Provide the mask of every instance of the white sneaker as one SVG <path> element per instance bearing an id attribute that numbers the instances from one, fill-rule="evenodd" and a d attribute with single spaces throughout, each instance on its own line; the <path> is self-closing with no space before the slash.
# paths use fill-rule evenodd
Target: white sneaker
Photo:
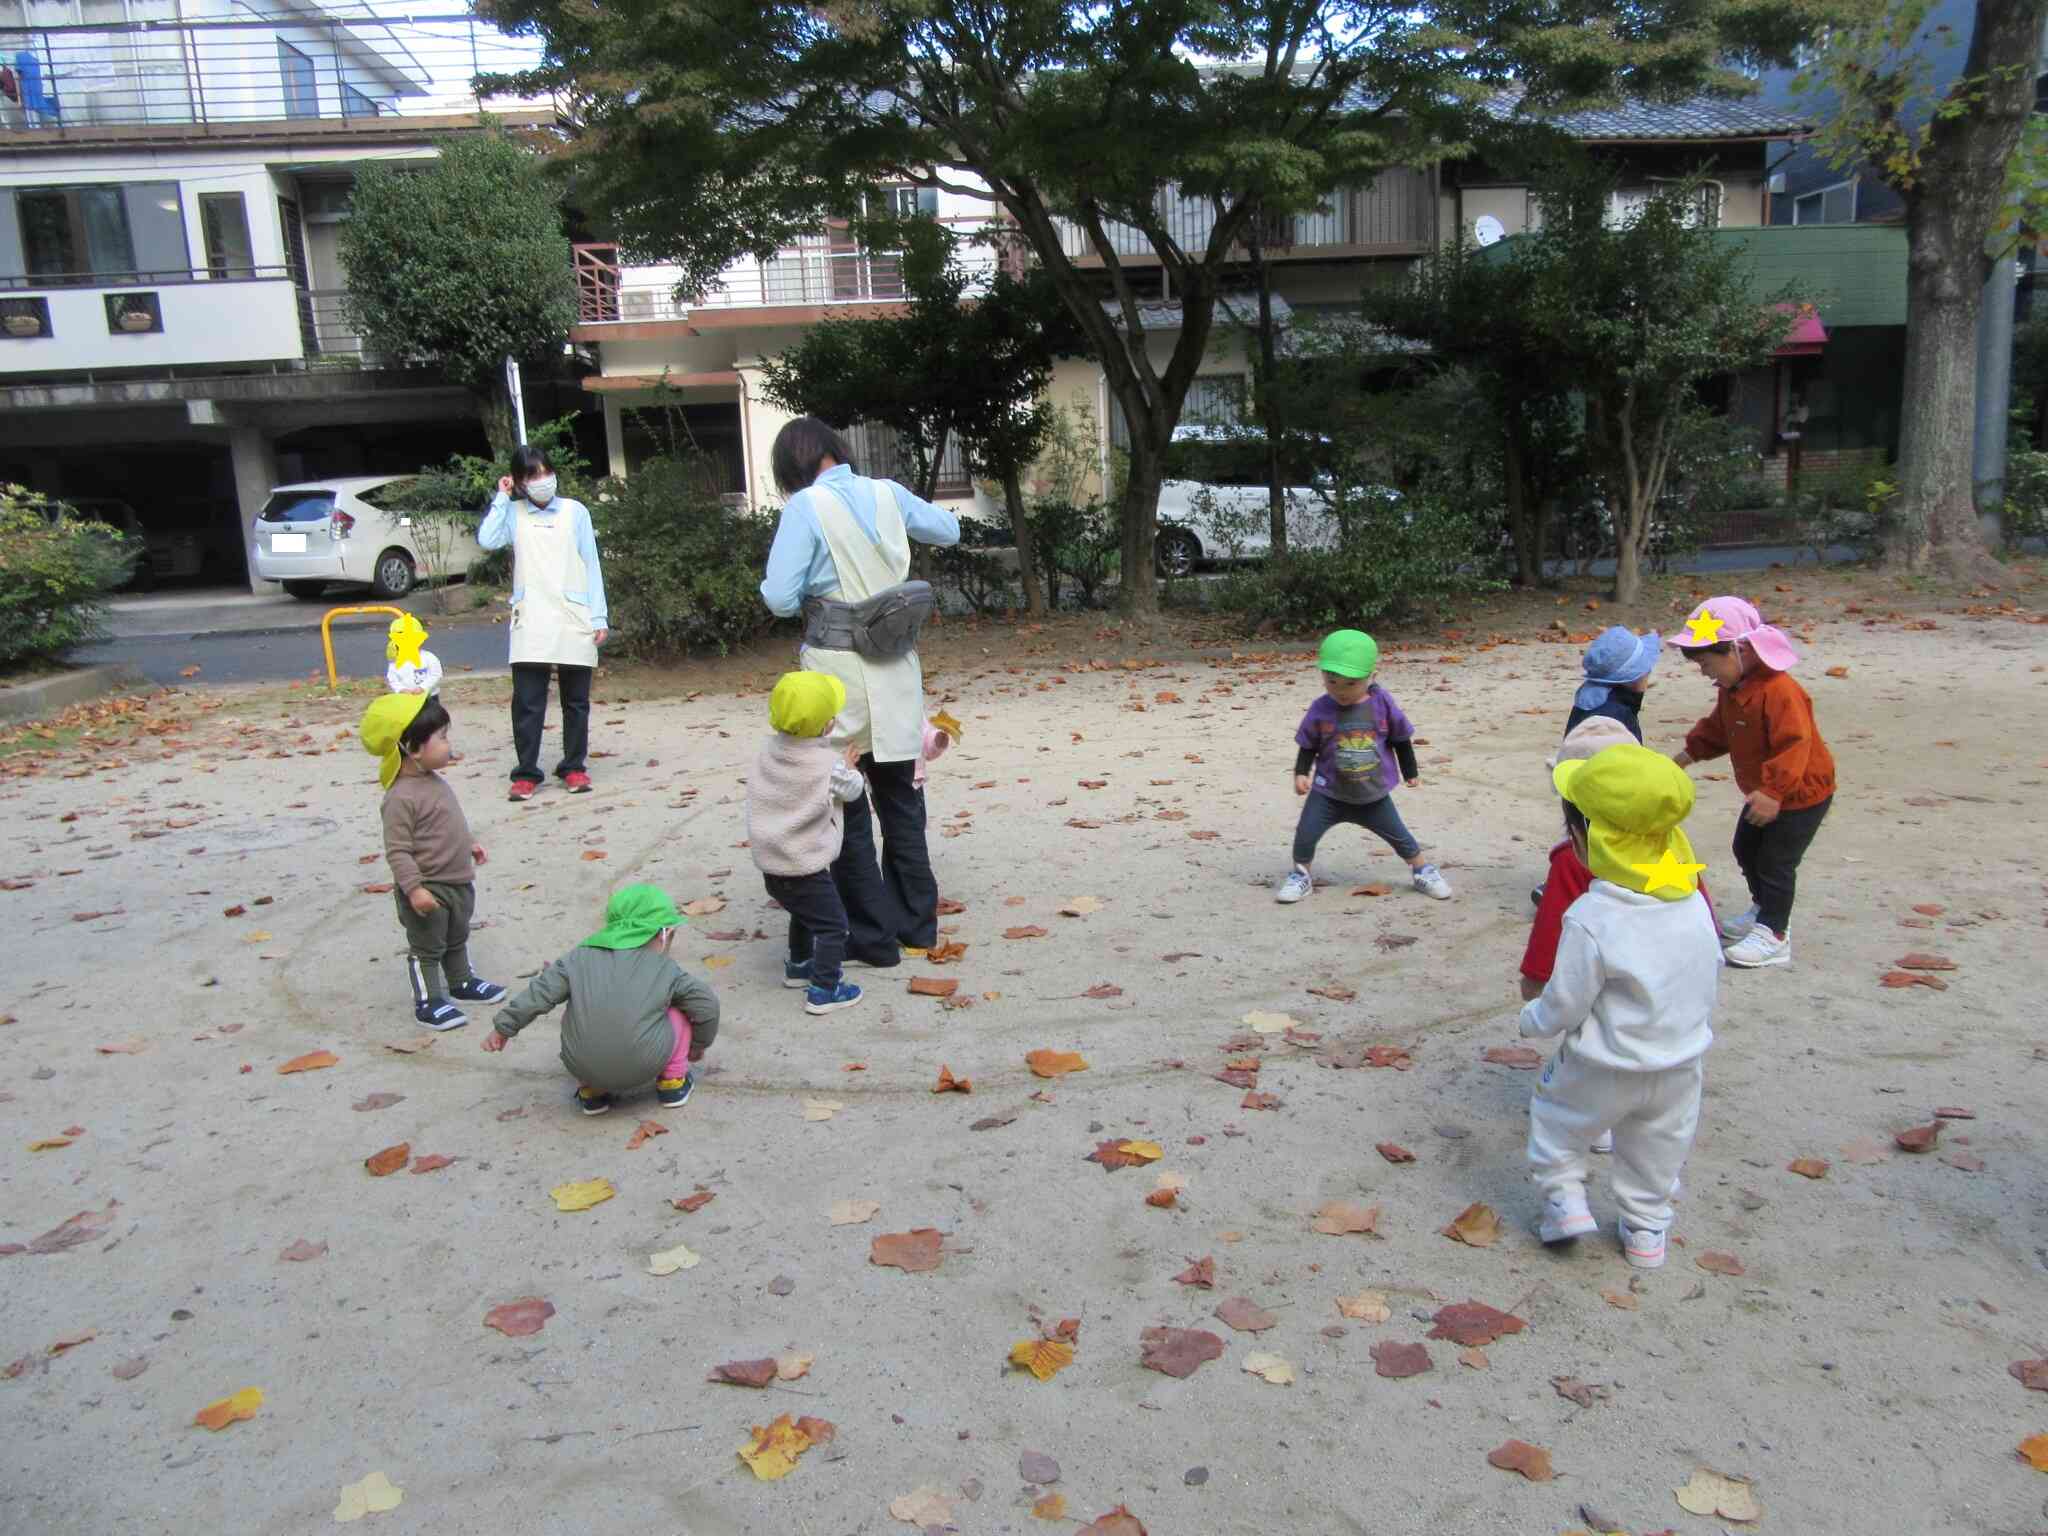
<path id="1" fill-rule="evenodd" d="M 1725 947 L 1739 941 L 1750 932 L 1758 920 L 1759 908 L 1753 903 L 1743 912 L 1722 922 L 1719 931 Z"/>
<path id="2" fill-rule="evenodd" d="M 1589 1209 L 1583 1188 L 1547 1197 L 1539 1227 L 1539 1239 L 1546 1244 L 1559 1243 L 1598 1231 L 1598 1224 Z"/>
<path id="3" fill-rule="evenodd" d="M 1614 1149 L 1614 1139 L 1613 1134 L 1611 1130 L 1602 1133 L 1591 1145 L 1590 1151 L 1597 1154 L 1611 1154 Z"/>
<path id="4" fill-rule="evenodd" d="M 1661 1268 L 1665 1264 L 1666 1250 L 1666 1239 L 1664 1231 L 1633 1230 L 1622 1223 L 1620 1232 L 1626 1260 L 1633 1267 L 1649 1269 Z"/>
<path id="5" fill-rule="evenodd" d="M 1434 864 L 1430 863 L 1413 868 L 1413 883 L 1416 890 L 1435 899 L 1448 901 L 1453 895 L 1452 889 Z"/>
<path id="6" fill-rule="evenodd" d="M 1740 941 L 1725 950 L 1724 957 L 1728 964 L 1745 969 L 1788 964 L 1791 960 L 1789 934 L 1779 935 L 1760 923 L 1756 923 Z"/>
<path id="7" fill-rule="evenodd" d="M 1277 902 L 1289 904 L 1298 902 L 1310 894 L 1313 888 L 1312 876 L 1307 870 L 1297 867 L 1290 871 L 1275 889 L 1274 897 Z"/>

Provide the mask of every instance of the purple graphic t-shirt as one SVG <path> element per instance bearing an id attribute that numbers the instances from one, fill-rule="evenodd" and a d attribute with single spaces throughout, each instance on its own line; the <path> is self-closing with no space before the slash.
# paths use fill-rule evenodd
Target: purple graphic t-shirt
<path id="1" fill-rule="evenodd" d="M 1366 803 L 1386 797 L 1401 780 L 1391 743 L 1413 737 L 1412 724 L 1391 696 L 1375 683 L 1359 703 L 1344 709 L 1326 694 L 1318 697 L 1305 714 L 1295 737 L 1298 748 L 1316 753 L 1311 787 L 1331 798 L 1351 803 Z"/>

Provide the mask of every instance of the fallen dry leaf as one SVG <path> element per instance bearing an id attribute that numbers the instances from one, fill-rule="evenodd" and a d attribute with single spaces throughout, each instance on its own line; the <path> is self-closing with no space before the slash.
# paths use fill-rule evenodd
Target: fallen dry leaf
<path id="1" fill-rule="evenodd" d="M 373 1471 L 358 1482 L 344 1485 L 339 1491 L 338 1502 L 332 1517 L 335 1523 L 351 1523 L 373 1513 L 384 1513 L 397 1508 L 403 1500 L 403 1489 L 392 1484 L 383 1471 Z"/>
<path id="2" fill-rule="evenodd" d="M 1121 987 L 1105 982 L 1091 986 L 1080 995 L 1085 998 L 1098 1000 L 1115 998 L 1123 995 Z"/>
<path id="3" fill-rule="evenodd" d="M 672 1198 L 671 1203 L 674 1209 L 687 1213 L 693 1213 L 712 1202 L 716 1197 L 714 1192 L 701 1190 L 684 1197 Z"/>
<path id="4" fill-rule="evenodd" d="M 339 1063 L 340 1058 L 329 1051 L 323 1049 L 299 1056 L 279 1066 L 276 1070 L 280 1075 L 331 1068 Z"/>
<path id="5" fill-rule="evenodd" d="M 236 1422 L 254 1418 L 264 1399 L 262 1388 L 249 1387 L 207 1405 L 196 1413 L 193 1421 L 195 1425 L 217 1432 Z"/>
<path id="6" fill-rule="evenodd" d="M 1481 1346 L 1523 1331 L 1527 1326 L 1524 1319 L 1480 1303 L 1468 1300 L 1441 1308 L 1433 1317 L 1434 1328 L 1426 1337 L 1432 1339 L 1445 1339 L 1465 1346 Z"/>
<path id="7" fill-rule="evenodd" d="M 52 1136 L 38 1139 L 27 1143 L 27 1150 L 32 1152 L 59 1149 L 73 1145 L 73 1138 L 68 1136 Z"/>
<path id="8" fill-rule="evenodd" d="M 1599 1292 L 1603 1300 L 1616 1309 L 1633 1312 L 1639 1310 L 1639 1298 L 1631 1292 L 1603 1289 Z"/>
<path id="9" fill-rule="evenodd" d="M 784 1381 L 797 1380 L 807 1375 L 816 1358 L 814 1354 L 806 1353 L 791 1353 L 776 1357 L 776 1378 Z"/>
<path id="10" fill-rule="evenodd" d="M 1259 1376 L 1270 1384 L 1284 1386 L 1294 1385 L 1296 1378 L 1293 1366 L 1281 1357 L 1270 1353 L 1254 1351 L 1246 1356 L 1241 1367 L 1243 1371 Z"/>
<path id="11" fill-rule="evenodd" d="M 672 1248 L 650 1254 L 646 1270 L 649 1275 L 660 1277 L 696 1267 L 702 1257 L 683 1244 L 679 1244 Z"/>
<path id="12" fill-rule="evenodd" d="M 1103 904 L 1099 899 L 1091 896 L 1082 896 L 1074 898 L 1058 909 L 1061 915 L 1072 917 L 1082 917 L 1100 910 Z"/>
<path id="13" fill-rule="evenodd" d="M 1831 1166 L 1828 1160 L 1810 1157 L 1803 1157 L 1792 1160 L 1787 1166 L 1787 1170 L 1809 1179 L 1818 1180 L 1825 1177 Z"/>
<path id="14" fill-rule="evenodd" d="M 1747 1273 L 1744 1264 L 1737 1256 L 1731 1253 L 1710 1250 L 1700 1253 L 1695 1260 L 1697 1267 L 1708 1272 L 1731 1277 L 1739 1277 Z"/>
<path id="15" fill-rule="evenodd" d="M 921 1272 L 938 1268 L 943 1258 L 943 1235 L 935 1228 L 921 1228 L 902 1233 L 878 1235 L 871 1243 L 870 1263 L 875 1265 L 898 1268 L 907 1272 Z"/>
<path id="16" fill-rule="evenodd" d="M 1424 1344 L 1384 1341 L 1373 1345 L 1370 1352 L 1374 1361 L 1376 1375 L 1392 1379 L 1404 1379 L 1430 1370 L 1434 1367 Z"/>
<path id="17" fill-rule="evenodd" d="M 1478 1369 L 1490 1369 L 1490 1359 L 1481 1347 L 1471 1346 L 1460 1351 L 1458 1358 L 1460 1364 L 1469 1368 Z"/>
<path id="18" fill-rule="evenodd" d="M 1325 1203 L 1316 1210 L 1312 1222 L 1312 1231 L 1327 1235 L 1341 1235 L 1362 1234 L 1378 1236 L 1376 1226 L 1380 1211 L 1378 1206 L 1365 1207 L 1350 1201 L 1332 1200 Z"/>
<path id="19" fill-rule="evenodd" d="M 1894 1134 L 1894 1142 L 1897 1147 L 1910 1153 L 1924 1153 L 1934 1148 L 1944 1124 L 1938 1120 Z"/>
<path id="20" fill-rule="evenodd" d="M 937 1081 L 931 1092 L 935 1094 L 954 1092 L 971 1095 L 972 1089 L 971 1080 L 964 1078 L 955 1078 L 947 1065 L 941 1064 Z"/>
<path id="21" fill-rule="evenodd" d="M 1235 1296 L 1225 1300 L 1214 1309 L 1214 1315 L 1236 1331 L 1259 1332 L 1276 1326 L 1278 1319 L 1271 1313 L 1260 1308 L 1247 1297 Z"/>
<path id="22" fill-rule="evenodd" d="M 1402 1164 L 1413 1163 L 1416 1159 L 1414 1153 L 1394 1142 L 1381 1142 L 1376 1144 L 1376 1151 L 1390 1164 Z"/>
<path id="23" fill-rule="evenodd" d="M 1392 894 L 1392 887 L 1388 885 L 1379 883 L 1373 883 L 1351 889 L 1351 896 L 1360 896 L 1372 898 L 1383 897 Z"/>
<path id="24" fill-rule="evenodd" d="M 1610 1395 L 1608 1387 L 1589 1384 L 1572 1377 L 1551 1377 L 1551 1383 L 1558 1395 L 1571 1401 L 1581 1408 L 1591 1408 L 1598 1401 L 1606 1400 Z"/>
<path id="25" fill-rule="evenodd" d="M 778 1361 L 772 1357 L 753 1360 L 728 1362 L 715 1366 L 706 1377 L 707 1381 L 738 1385 L 753 1388 L 764 1388 L 778 1376 Z"/>
<path id="26" fill-rule="evenodd" d="M 1938 991 L 1947 990 L 1947 984 L 1941 977 L 1930 974 L 1901 970 L 1892 970 L 1884 973 L 1879 977 L 1881 986 L 1892 989 L 1903 989 L 1911 987 L 1923 987 Z"/>
<path id="27" fill-rule="evenodd" d="M 78 1333 L 61 1337 L 48 1346 L 47 1354 L 53 1357 L 89 1342 L 97 1337 L 97 1329 L 87 1329 Z"/>
<path id="28" fill-rule="evenodd" d="M 352 1109 L 359 1112 L 370 1112 L 394 1105 L 403 1101 L 405 1095 L 387 1092 L 378 1092 L 368 1095 L 363 1099 L 352 1103 Z"/>
<path id="29" fill-rule="evenodd" d="M 1751 1522 L 1761 1519 L 1763 1512 L 1748 1480 L 1730 1477 L 1707 1468 L 1695 1469 L 1687 1484 L 1674 1491 L 1678 1504 L 1689 1513 L 1706 1517 L 1718 1517 L 1741 1522 Z"/>
<path id="30" fill-rule="evenodd" d="M 1530 1047 L 1514 1045 L 1491 1047 L 1484 1051 L 1482 1059 L 1488 1063 L 1506 1066 L 1518 1070 L 1535 1070 L 1541 1066 L 1544 1058 L 1540 1052 Z"/>
<path id="31" fill-rule="evenodd" d="M 1872 1137 L 1864 1137 L 1853 1140 L 1841 1149 L 1842 1160 L 1857 1165 L 1870 1165 L 1880 1163 L 1889 1159 L 1889 1151 L 1883 1143 Z"/>
<path id="32" fill-rule="evenodd" d="M 136 1357 L 118 1363 L 111 1368 L 111 1374 L 118 1380 L 132 1380 L 144 1373 L 148 1369 L 149 1361 L 143 1357 Z"/>
<path id="33" fill-rule="evenodd" d="M 1146 1528 L 1125 1506 L 1120 1505 L 1093 1522 L 1076 1530 L 1072 1536 L 1147 1536 Z"/>
<path id="34" fill-rule="evenodd" d="M 1221 1337 L 1205 1331 L 1159 1326 L 1144 1329 L 1141 1334 L 1141 1366 L 1179 1378 L 1187 1378 L 1202 1364 L 1220 1357 L 1225 1350 Z"/>
<path id="35" fill-rule="evenodd" d="M 1063 1495 L 1057 1491 L 1043 1495 L 1032 1503 L 1031 1512 L 1034 1517 L 1046 1520 L 1062 1520 L 1066 1518 L 1066 1502 Z"/>
<path id="36" fill-rule="evenodd" d="M 1069 1073 L 1087 1070 L 1088 1062 L 1077 1052 L 1057 1052 L 1046 1048 L 1028 1052 L 1024 1060 L 1034 1075 L 1044 1078 L 1056 1078 Z"/>
<path id="37" fill-rule="evenodd" d="M 1241 1022 L 1260 1034 L 1279 1033 L 1300 1027 L 1301 1022 L 1288 1014 L 1264 1011 L 1254 1011 L 1244 1015 Z"/>
<path id="38" fill-rule="evenodd" d="M 2013 1361 L 2008 1367 L 2008 1372 L 2028 1390 L 2048 1391 L 2048 1359 Z"/>
<path id="39" fill-rule="evenodd" d="M 1983 1172 L 1986 1166 L 1984 1160 L 1971 1152 L 1958 1149 L 1943 1152 L 1940 1157 L 1940 1162 L 1967 1173 Z"/>
<path id="40" fill-rule="evenodd" d="M 1956 1119 L 1961 1120 L 1971 1120 L 1976 1118 L 1975 1112 L 1966 1108 L 1955 1106 L 1938 1106 L 1934 1111 L 1935 1118 L 1942 1120 Z"/>
<path id="41" fill-rule="evenodd" d="M 925 952 L 925 959 L 932 964 L 948 964 L 963 957 L 969 947 L 965 942 L 949 941 L 934 945 Z"/>
<path id="42" fill-rule="evenodd" d="M 1172 1188 L 1160 1188 L 1148 1193 L 1145 1197 L 1145 1202 L 1148 1206 L 1156 1208 L 1173 1208 L 1177 1202 L 1177 1190 Z"/>
<path id="43" fill-rule="evenodd" d="M 605 850 L 597 849 L 587 849 L 582 851 L 581 860 L 593 862 L 608 859 L 608 854 Z"/>
<path id="44" fill-rule="evenodd" d="M 1176 1283 L 1207 1289 L 1214 1289 L 1215 1263 L 1213 1256 L 1206 1256 L 1199 1260 L 1192 1261 L 1187 1269 L 1173 1277 Z"/>
<path id="45" fill-rule="evenodd" d="M 414 1160 L 410 1172 L 415 1175 L 432 1172 L 451 1165 L 456 1159 L 452 1156 L 437 1154 L 427 1154 Z"/>
<path id="46" fill-rule="evenodd" d="M 493 1328 L 508 1336 L 521 1337 L 538 1333 L 555 1313 L 552 1303 L 542 1298 L 526 1297 L 494 1307 L 483 1317 L 484 1326 Z"/>
<path id="47" fill-rule="evenodd" d="M 911 977 L 907 991 L 912 995 L 942 998 L 951 997 L 958 989 L 960 984 L 958 978 Z"/>
<path id="48" fill-rule="evenodd" d="M 1947 957 L 1935 954 L 1915 952 L 1901 957 L 1896 963 L 1900 968 L 1915 971 L 1952 971 L 1958 969 L 1957 963 Z"/>
<path id="49" fill-rule="evenodd" d="M 1826 669 L 1825 675 L 1832 678 L 1846 678 L 1849 674 L 1850 669 L 1845 665 L 1837 665 Z"/>
<path id="50" fill-rule="evenodd" d="M 372 1176 L 381 1177 L 393 1173 L 406 1166 L 410 1159 L 411 1151 L 409 1143 L 401 1143 L 382 1150 L 365 1159 L 365 1167 Z"/>
<path id="51" fill-rule="evenodd" d="M 415 1037 L 408 1041 L 385 1043 L 385 1049 L 402 1054 L 413 1054 L 431 1049 L 436 1039 L 433 1035 Z"/>
<path id="52" fill-rule="evenodd" d="M 1282 1107 L 1283 1102 L 1278 1095 L 1268 1092 L 1248 1091 L 1240 1104 L 1241 1108 L 1253 1110 L 1272 1110 Z"/>
<path id="53" fill-rule="evenodd" d="M 1096 1149 L 1083 1160 L 1096 1162 L 1109 1171 L 1142 1164 L 1145 1159 L 1122 1151 L 1119 1142 L 1114 1138 L 1097 1143 Z"/>
<path id="54" fill-rule="evenodd" d="M 1372 1323 L 1385 1323 L 1391 1319 L 1391 1309 L 1386 1293 L 1368 1289 L 1349 1297 L 1341 1296 L 1336 1299 L 1336 1306 L 1341 1315 L 1350 1319 Z"/>
<path id="55" fill-rule="evenodd" d="M 324 1241 L 316 1243 L 300 1238 L 289 1245 L 281 1251 L 279 1257 L 282 1262 L 306 1262 L 315 1260 L 327 1254 L 329 1246 Z"/>
<path id="56" fill-rule="evenodd" d="M 1155 1162 L 1163 1156 L 1163 1149 L 1158 1143 L 1146 1140 L 1122 1140 L 1115 1145 L 1118 1153 L 1139 1163 Z"/>
<path id="57" fill-rule="evenodd" d="M 1554 1476 L 1547 1451 L 1518 1439 L 1510 1439 L 1487 1455 L 1487 1462 L 1495 1468 L 1519 1473 L 1531 1482 L 1549 1482 Z"/>
<path id="58" fill-rule="evenodd" d="M 2037 1470 L 2048 1471 L 2048 1434 L 2039 1434 L 2031 1437 L 2020 1443 L 2016 1450 L 2018 1455 Z"/>
<path id="59" fill-rule="evenodd" d="M 724 910 L 727 904 L 723 896 L 715 895 L 691 900 L 680 909 L 685 916 L 700 917 L 712 915 Z"/>
<path id="60" fill-rule="evenodd" d="M 128 1040 L 95 1046 L 97 1053 L 106 1055 L 117 1054 L 141 1054 L 149 1048 L 147 1042 L 139 1038 L 132 1038 Z"/>
<path id="61" fill-rule="evenodd" d="M 1027 1370 L 1038 1380 L 1047 1380 L 1072 1363 L 1075 1352 L 1070 1344 L 1055 1339 L 1035 1338 L 1020 1341 L 1011 1347 L 1008 1357 L 1011 1366 Z"/>
<path id="62" fill-rule="evenodd" d="M 815 1437 L 805 1426 L 826 1423 L 805 1418 L 801 1424 L 793 1424 L 788 1414 L 777 1417 L 769 1426 L 752 1426 L 752 1441 L 737 1452 L 759 1481 L 780 1480 L 794 1469 L 798 1457 L 824 1437 Z"/>
<path id="63" fill-rule="evenodd" d="M 1305 988 L 1309 994 L 1322 997 L 1335 1002 L 1344 1003 L 1355 1001 L 1358 994 L 1354 989 L 1335 983 L 1331 983 L 1323 986 Z"/>
<path id="64" fill-rule="evenodd" d="M 802 1118 L 808 1122 L 821 1122 L 831 1120 L 837 1112 L 845 1107 L 842 1101 L 808 1098 L 802 1102 Z"/>
<path id="65" fill-rule="evenodd" d="M 1046 937 L 1048 932 L 1045 928 L 1035 925 L 1021 925 L 1004 929 L 1003 937 L 1008 940 L 1026 940 Z"/>
<path id="66" fill-rule="evenodd" d="M 1489 1247 L 1498 1240 L 1502 1230 L 1498 1215 L 1492 1208 L 1482 1203 L 1474 1203 L 1466 1208 L 1443 1229 L 1443 1235 L 1472 1247 Z"/>
<path id="67" fill-rule="evenodd" d="M 119 1201 L 110 1201 L 106 1210 L 98 1212 L 88 1210 L 77 1213 L 56 1227 L 32 1240 L 26 1246 L 26 1252 L 39 1255 L 60 1252 L 102 1236 L 110 1226 L 119 1207 Z"/>
<path id="68" fill-rule="evenodd" d="M 616 1192 L 607 1179 L 600 1177 L 587 1180 L 567 1183 L 549 1190 L 558 1210 L 565 1212 L 584 1211 L 612 1198 Z"/>
<path id="69" fill-rule="evenodd" d="M 878 1201 L 859 1199 L 842 1199 L 832 1203 L 829 1213 L 829 1222 L 833 1226 L 863 1223 L 873 1218 L 881 1208 Z"/>
<path id="70" fill-rule="evenodd" d="M 916 1526 L 921 1531 L 928 1527 L 947 1528 L 952 1522 L 952 1501 L 941 1489 L 924 1486 L 891 1501 L 889 1508 L 890 1515 L 897 1520 Z"/>
<path id="71" fill-rule="evenodd" d="M 363 893 L 375 895 L 390 894 L 394 889 L 394 885 L 389 882 L 372 882 L 363 884 L 360 888 Z"/>

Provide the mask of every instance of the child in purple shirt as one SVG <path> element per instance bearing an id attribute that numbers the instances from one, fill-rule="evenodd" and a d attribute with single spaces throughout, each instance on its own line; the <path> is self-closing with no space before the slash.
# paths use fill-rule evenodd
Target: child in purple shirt
<path id="1" fill-rule="evenodd" d="M 1411 789 L 1420 783 L 1412 745 L 1413 727 L 1394 699 L 1370 680 L 1378 660 L 1377 642 L 1359 630 L 1338 630 L 1325 638 L 1319 656 L 1325 692 L 1306 712 L 1296 736 L 1295 793 L 1306 798 L 1293 841 L 1293 868 L 1274 891 L 1277 902 L 1296 903 L 1313 890 L 1311 866 L 1317 845 L 1330 827 L 1341 822 L 1361 826 L 1381 837 L 1410 865 L 1415 889 L 1435 899 L 1449 899 L 1453 891 L 1404 824 L 1390 797 L 1397 776 Z"/>

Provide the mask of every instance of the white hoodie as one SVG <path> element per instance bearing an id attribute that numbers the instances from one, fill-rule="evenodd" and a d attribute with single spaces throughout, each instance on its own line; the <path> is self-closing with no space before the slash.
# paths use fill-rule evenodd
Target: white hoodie
<path id="1" fill-rule="evenodd" d="M 1527 1003 L 1520 1014 L 1520 1034 L 1544 1039 L 1575 1030 L 1571 1043 L 1575 1056 L 1621 1071 L 1658 1071 L 1681 1065 L 1703 1054 L 1712 1044 L 1711 1020 L 1723 956 L 1708 905 L 1699 891 L 1672 903 L 1595 878 L 1588 892 L 1567 908 L 1553 972 L 1541 995 Z"/>

